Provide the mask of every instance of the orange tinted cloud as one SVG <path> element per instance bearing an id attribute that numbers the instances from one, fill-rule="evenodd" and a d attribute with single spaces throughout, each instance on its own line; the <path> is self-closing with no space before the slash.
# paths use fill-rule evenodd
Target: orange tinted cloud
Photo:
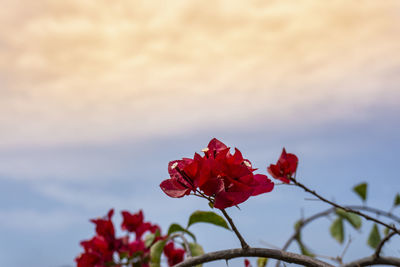
<path id="1" fill-rule="evenodd" d="M 228 127 L 236 123 L 274 122 L 277 116 L 286 123 L 294 113 L 317 121 L 352 116 L 362 116 L 364 109 L 372 105 L 394 105 L 400 91 L 394 86 L 399 83 L 400 51 L 400 1 L 337 1 L 322 2 L 318 0 L 288 1 L 215 1 L 212 6 L 204 1 L 136 1 L 130 0 L 110 1 L 106 0 L 78 1 L 27 0 L 17 1 L 6 0 L 5 7 L 0 12 L 0 107 L 0 145 L 13 145 L 72 142 L 99 142 L 121 138 L 138 138 L 167 133 L 172 134 L 215 126 Z"/>

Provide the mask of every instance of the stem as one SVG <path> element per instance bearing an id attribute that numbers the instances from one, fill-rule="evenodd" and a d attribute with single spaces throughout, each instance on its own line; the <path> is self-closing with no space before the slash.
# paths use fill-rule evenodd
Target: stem
<path id="1" fill-rule="evenodd" d="M 290 245 L 297 237 L 300 233 L 303 228 L 310 223 L 315 220 L 328 215 L 333 212 L 335 212 L 336 208 L 330 208 L 326 210 L 315 214 L 305 219 L 301 219 L 297 229 L 295 231 L 286 242 L 281 250 L 286 251 Z M 375 213 L 377 216 L 381 215 L 400 223 L 400 218 L 393 214 L 382 210 L 366 206 L 350 205 L 344 207 L 351 209 L 369 211 L 367 212 Z M 280 261 L 278 261 L 275 266 L 279 267 Z"/>
<path id="2" fill-rule="evenodd" d="M 189 267 L 198 265 L 204 263 L 219 260 L 228 260 L 233 258 L 244 257 L 264 257 L 268 258 L 277 259 L 290 263 L 294 263 L 305 266 L 316 267 L 332 267 L 334 266 L 325 262 L 306 256 L 274 249 L 258 248 L 249 248 L 245 249 L 234 249 L 218 251 L 204 254 L 204 255 L 193 257 L 182 262 L 173 267 Z"/>
<path id="3" fill-rule="evenodd" d="M 306 191 L 307 192 L 315 196 L 324 202 L 325 202 L 333 206 L 358 215 L 368 220 L 373 221 L 390 229 L 400 235 L 400 232 L 395 226 L 387 224 L 379 220 L 360 212 L 340 205 L 331 201 L 330 201 L 316 193 L 315 191 L 308 188 L 304 185 L 300 183 L 295 179 L 294 178 L 290 178 L 291 181 L 296 185 L 300 187 Z"/>
<path id="4" fill-rule="evenodd" d="M 249 246 L 241 235 L 237 228 L 236 227 L 233 221 L 230 217 L 225 210 L 226 209 L 221 209 L 221 211 L 226 219 L 227 219 L 232 229 L 235 233 L 239 240 L 241 244 L 242 249 L 247 250 L 245 249 L 249 249 Z"/>
<path id="5" fill-rule="evenodd" d="M 400 258 L 390 257 L 383 257 L 375 258 L 374 256 L 370 256 L 342 265 L 342 267 L 358 267 L 362 266 L 381 265 L 385 265 L 400 266 Z"/>
<path id="6" fill-rule="evenodd" d="M 171 235 L 170 235 L 169 239 L 172 240 L 177 237 L 181 238 L 183 242 L 185 249 L 188 255 L 188 257 L 192 257 L 192 256 L 188 240 L 185 238 L 183 234 L 179 233 L 175 233 Z"/>
<path id="7" fill-rule="evenodd" d="M 381 251 L 384 245 L 395 233 L 396 232 L 392 232 L 390 233 L 382 240 L 381 241 L 377 247 L 375 252 L 373 256 L 376 258 L 379 258 L 380 256 Z"/>

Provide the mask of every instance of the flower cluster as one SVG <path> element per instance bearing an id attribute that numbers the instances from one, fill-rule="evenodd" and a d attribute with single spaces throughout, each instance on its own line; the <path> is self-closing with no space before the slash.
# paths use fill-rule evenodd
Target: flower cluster
<path id="1" fill-rule="evenodd" d="M 298 163 L 298 159 L 296 155 L 290 153 L 286 153 L 286 151 L 284 147 L 282 153 L 276 164 L 271 164 L 268 168 L 268 172 L 274 177 L 272 178 L 278 179 L 284 183 L 290 183 L 290 178 L 292 178 L 296 171 Z"/>
<path id="2" fill-rule="evenodd" d="M 252 166 L 251 162 L 243 157 L 240 151 L 236 147 L 234 154 L 231 154 L 230 148 L 220 141 L 214 138 L 209 143 L 207 148 L 203 149 L 204 155 L 196 153 L 193 158 L 184 158 L 180 160 L 171 161 L 168 166 L 170 178 L 163 181 L 160 185 L 161 188 L 168 196 L 176 198 L 182 197 L 191 193 L 208 199 L 215 208 L 224 209 L 241 203 L 247 200 L 249 197 L 272 191 L 274 185 L 266 175 L 258 174 L 254 174 L 255 169 Z"/>
<path id="3" fill-rule="evenodd" d="M 78 267 L 133 266 L 150 267 L 150 246 L 159 240 L 163 240 L 169 238 L 166 236 L 162 236 L 160 226 L 148 222 L 144 222 L 144 218 L 142 210 L 132 215 L 129 211 L 122 211 L 123 221 L 120 228 L 128 233 L 124 236 L 120 237 L 116 237 L 112 218 L 114 211 L 112 208 L 105 217 L 89 220 L 95 224 L 96 235 L 91 239 L 82 241 L 80 244 L 84 249 L 84 253 L 80 254 L 75 260 Z M 164 254 L 167 258 L 170 266 L 183 261 L 185 252 L 184 249 L 174 248 L 172 241 L 164 249 Z M 151 233 L 145 238 L 143 237 L 146 232 Z"/>

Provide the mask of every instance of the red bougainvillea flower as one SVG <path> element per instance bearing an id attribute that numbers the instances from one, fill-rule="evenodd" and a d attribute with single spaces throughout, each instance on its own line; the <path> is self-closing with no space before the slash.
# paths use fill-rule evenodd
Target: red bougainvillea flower
<path id="1" fill-rule="evenodd" d="M 274 184 L 264 175 L 252 173 L 257 169 L 253 169 L 249 160 L 244 159 L 240 151 L 236 147 L 233 156 L 230 152 L 230 148 L 220 141 L 214 138 L 209 143 L 207 148 L 203 149 L 204 155 L 203 157 L 196 153 L 193 159 L 185 159 L 170 162 L 168 167 L 170 179 L 164 180 L 160 185 L 161 189 L 170 197 L 182 197 L 192 192 L 203 196 L 208 196 L 208 200 L 213 202 L 215 208 L 222 209 L 236 205 L 245 201 L 250 197 L 272 191 Z"/>
<path id="2" fill-rule="evenodd" d="M 131 232 L 135 232 L 135 231 L 139 226 L 143 224 L 143 220 L 144 218 L 142 210 L 141 209 L 138 213 L 134 214 L 132 214 L 127 211 L 122 211 L 121 213 L 123 217 L 123 221 L 121 225 L 121 229 L 124 230 Z"/>
<path id="3" fill-rule="evenodd" d="M 123 221 L 121 225 L 121 229 L 123 230 L 127 230 L 129 232 L 134 232 L 136 235 L 136 240 L 141 239 L 142 235 L 147 231 L 149 231 L 153 233 L 160 229 L 158 225 L 154 225 L 148 222 L 144 222 L 144 218 L 143 213 L 141 210 L 138 213 L 134 214 L 132 214 L 127 211 L 122 211 L 121 213 L 123 217 Z"/>
<path id="4" fill-rule="evenodd" d="M 195 176 L 198 170 L 201 159 L 200 155 L 196 153 L 193 159 L 188 158 L 184 158 L 180 160 L 171 161 L 168 166 L 168 171 L 171 179 L 164 180 L 160 185 L 162 189 L 168 196 L 176 198 L 183 197 L 184 195 L 188 195 L 191 191 L 195 191 L 195 185 L 193 179 L 194 178 L 190 176 Z"/>
<path id="5" fill-rule="evenodd" d="M 118 251 L 119 255 L 123 254 L 124 253 L 128 253 L 128 254 L 130 257 L 134 255 L 133 254 L 137 253 L 142 255 L 143 256 L 149 253 L 149 248 L 146 247 L 144 241 L 142 240 L 135 240 L 131 242 L 129 240 L 129 236 L 124 236 L 126 237 L 121 238 L 121 245 Z"/>
<path id="6" fill-rule="evenodd" d="M 89 220 L 92 222 L 96 225 L 96 233 L 99 235 L 104 237 L 106 241 L 111 242 L 115 241 L 115 232 L 113 224 L 111 220 L 111 219 L 113 215 L 114 211 L 112 208 L 107 214 L 107 215 L 102 218 L 94 219 Z"/>
<path id="7" fill-rule="evenodd" d="M 178 248 L 174 248 L 174 244 L 171 242 L 164 247 L 163 251 L 167 258 L 169 266 L 173 266 L 183 261 L 185 252 L 185 250 Z"/>
<path id="8" fill-rule="evenodd" d="M 80 244 L 84 248 L 84 252 L 75 258 L 78 267 L 103 267 L 110 266 L 121 267 L 120 262 L 125 260 L 124 266 L 133 266 L 150 267 L 150 246 L 159 240 L 164 240 L 168 236 L 162 236 L 160 227 L 149 222 L 145 222 L 143 212 L 131 213 L 127 211 L 122 211 L 123 221 L 121 227 L 124 230 L 129 231 L 127 235 L 120 237 L 116 237 L 112 218 L 114 211 L 112 208 L 105 217 L 89 220 L 96 225 L 96 235 L 91 239 L 82 241 Z M 151 243 L 146 245 L 143 235 L 148 231 L 152 233 L 156 233 L 154 239 Z M 134 238 L 131 233 L 135 233 Z M 174 254 L 179 254 L 179 251 Z"/>
<path id="9" fill-rule="evenodd" d="M 293 176 L 296 171 L 298 163 L 298 159 L 296 155 L 290 153 L 286 153 L 286 151 L 284 147 L 281 155 L 278 161 L 275 165 L 271 164 L 268 168 L 268 172 L 276 179 L 280 180 L 284 183 L 290 183 L 290 178 L 293 177 Z"/>
<path id="10" fill-rule="evenodd" d="M 112 261 L 113 250 L 103 236 L 96 235 L 96 236 L 89 240 L 82 241 L 81 244 L 85 251 L 84 253 L 80 255 L 75 259 L 77 263 L 78 267 L 84 267 L 103 266 L 107 262 Z"/>
<path id="11" fill-rule="evenodd" d="M 113 249 L 103 236 L 96 235 L 96 236 L 89 240 L 82 241 L 81 244 L 85 251 L 86 252 L 99 255 L 104 261 L 108 261 L 112 260 L 113 250 Z"/>
<path id="12" fill-rule="evenodd" d="M 100 255 L 94 253 L 86 252 L 77 257 L 75 260 L 77 264 L 77 267 L 102 267 L 106 265 L 105 261 L 104 261 Z"/>

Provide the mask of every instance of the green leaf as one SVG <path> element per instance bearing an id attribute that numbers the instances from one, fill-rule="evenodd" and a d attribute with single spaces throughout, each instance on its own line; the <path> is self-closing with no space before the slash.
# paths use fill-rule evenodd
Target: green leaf
<path id="1" fill-rule="evenodd" d="M 189 243 L 189 247 L 192 255 L 193 257 L 202 255 L 204 254 L 204 250 L 203 250 L 202 246 L 197 243 Z"/>
<path id="2" fill-rule="evenodd" d="M 160 240 L 151 246 L 150 251 L 150 266 L 153 267 L 160 267 L 161 256 L 165 245 L 167 241 L 168 240 Z"/>
<path id="3" fill-rule="evenodd" d="M 147 248 L 151 246 L 154 241 L 156 237 L 156 234 L 149 234 L 145 236 L 145 241 L 144 239 L 145 245 Z"/>
<path id="4" fill-rule="evenodd" d="M 343 243 L 344 239 L 344 235 L 343 220 L 341 217 L 338 217 L 332 224 L 330 228 L 330 232 L 333 238 L 335 238 L 339 243 Z"/>
<path id="5" fill-rule="evenodd" d="M 394 200 L 394 205 L 393 206 L 395 207 L 400 205 L 400 195 L 398 192 Z"/>
<path id="6" fill-rule="evenodd" d="M 189 246 L 191 254 L 193 257 L 202 255 L 204 254 L 204 250 L 203 250 L 202 246 L 197 243 L 189 243 Z M 196 265 L 196 267 L 202 267 L 202 264 L 198 264 L 200 265 Z"/>
<path id="7" fill-rule="evenodd" d="M 367 183 L 362 183 L 358 185 L 356 185 L 353 189 L 353 191 L 364 201 L 366 201 L 367 197 Z"/>
<path id="8" fill-rule="evenodd" d="M 362 225 L 362 221 L 361 217 L 355 214 L 350 212 L 346 212 L 345 210 L 341 209 L 336 209 L 336 214 L 342 218 L 348 221 L 355 229 L 359 229 Z"/>
<path id="9" fill-rule="evenodd" d="M 374 224 L 369 235 L 367 243 L 371 248 L 376 249 L 380 242 L 381 242 L 381 238 L 378 227 L 376 224 Z"/>
<path id="10" fill-rule="evenodd" d="M 227 223 L 224 218 L 211 211 L 194 211 L 196 212 L 192 213 L 189 219 L 187 228 L 188 227 L 195 223 L 201 222 L 214 224 L 215 225 L 220 226 L 229 230 L 231 230 L 230 229 Z"/>
<path id="11" fill-rule="evenodd" d="M 145 245 L 148 249 L 151 246 L 156 238 L 157 236 L 158 238 L 161 234 L 159 230 L 156 230 L 156 232 L 151 234 L 146 235 L 145 238 L 144 243 L 145 241 Z"/>
<path id="12" fill-rule="evenodd" d="M 259 257 L 257 260 L 257 267 L 265 267 L 267 265 L 268 259 L 269 258 Z"/>
<path id="13" fill-rule="evenodd" d="M 383 231 L 384 235 L 387 236 L 389 234 L 390 230 L 389 228 L 385 227 Z"/>
<path id="14" fill-rule="evenodd" d="M 194 241 L 196 241 L 196 238 L 194 234 L 181 226 L 179 224 L 175 223 L 171 224 L 168 230 L 168 235 L 169 235 L 175 232 L 182 232 L 186 233 L 191 236 Z"/>

